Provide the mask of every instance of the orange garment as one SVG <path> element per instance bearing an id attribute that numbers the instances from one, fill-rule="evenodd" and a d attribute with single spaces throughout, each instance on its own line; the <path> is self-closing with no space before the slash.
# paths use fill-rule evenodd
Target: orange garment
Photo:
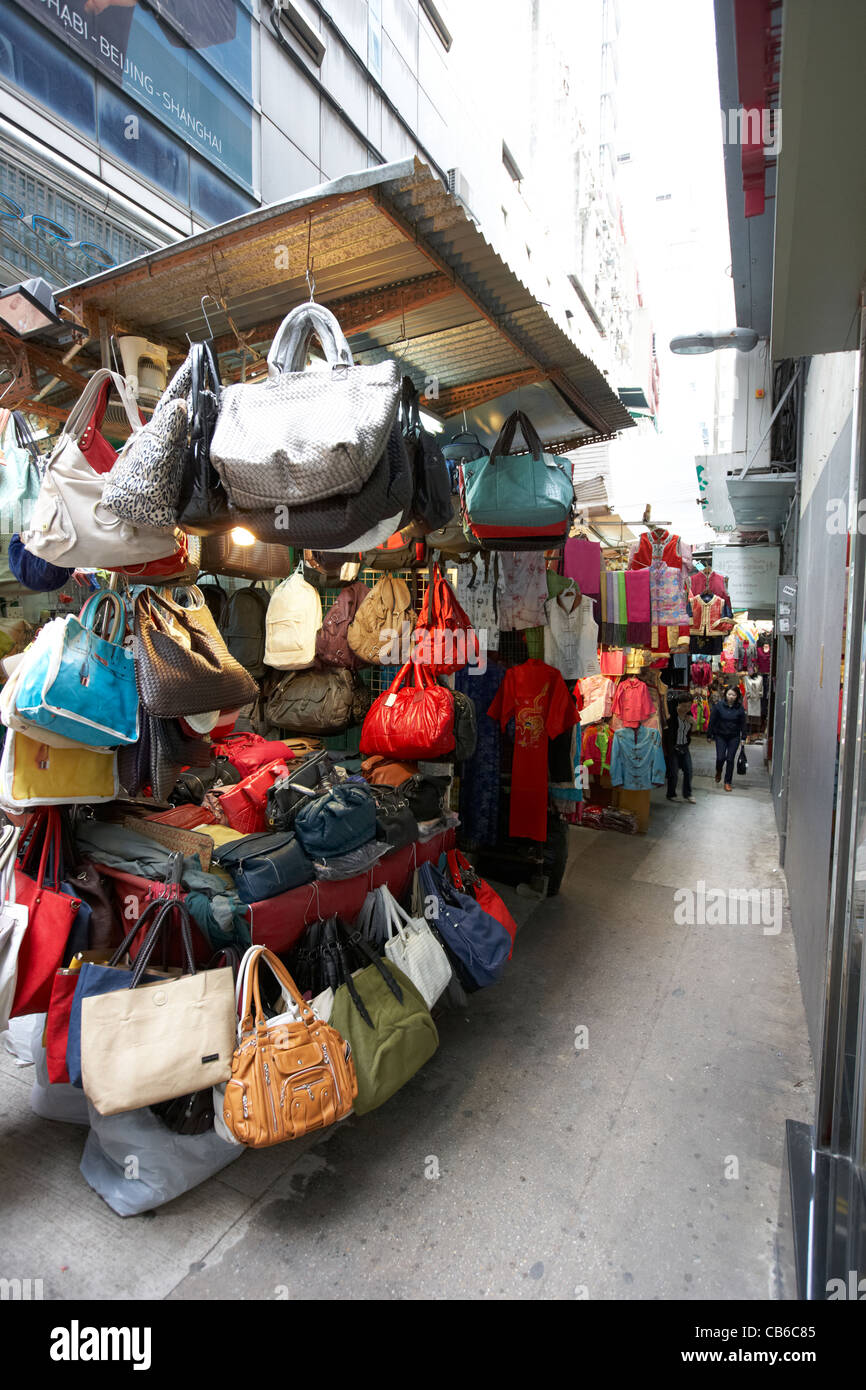
<path id="1" fill-rule="evenodd" d="M 630 677 L 619 682 L 613 699 L 612 714 L 620 719 L 623 726 L 634 728 L 656 713 L 656 707 L 647 685 L 636 677 Z"/>

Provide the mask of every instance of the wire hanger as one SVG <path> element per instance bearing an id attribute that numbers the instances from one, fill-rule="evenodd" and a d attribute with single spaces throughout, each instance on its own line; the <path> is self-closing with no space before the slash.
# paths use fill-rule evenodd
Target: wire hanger
<path id="1" fill-rule="evenodd" d="M 218 309 L 223 307 L 215 296 L 211 292 L 207 291 L 202 296 L 200 302 L 201 313 L 204 318 L 207 327 L 208 335 L 206 339 L 202 340 L 193 340 L 187 331 L 186 335 L 187 340 L 191 346 L 197 341 L 202 341 L 209 342 L 214 340 L 214 332 L 205 307 L 205 300 L 211 300 Z"/>

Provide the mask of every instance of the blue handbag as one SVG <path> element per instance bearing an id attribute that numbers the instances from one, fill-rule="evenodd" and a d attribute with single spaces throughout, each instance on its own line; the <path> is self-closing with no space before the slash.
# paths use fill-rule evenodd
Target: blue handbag
<path id="1" fill-rule="evenodd" d="M 24 547 L 19 535 L 15 533 L 10 538 L 7 549 L 9 569 L 21 586 L 33 592 L 54 592 L 63 588 L 75 571 L 71 569 L 57 566 L 33 554 Z"/>
<path id="2" fill-rule="evenodd" d="M 471 532 L 485 549 L 550 549 L 567 537 L 574 503 L 572 467 L 568 459 L 544 451 L 535 427 L 523 412 L 514 411 L 506 421 L 488 457 L 462 463 L 462 502 Z M 518 425 L 531 453 L 509 454 Z"/>
<path id="3" fill-rule="evenodd" d="M 16 709 L 22 719 L 92 748 L 109 748 L 137 742 L 139 734 L 139 703 L 132 650 L 122 645 L 126 627 L 126 615 L 122 600 L 114 591 L 100 590 L 89 598 L 78 617 L 71 615 L 63 621 L 62 634 L 57 641 L 43 643 L 22 673 L 16 697 Z M 96 634 L 95 626 L 104 603 L 112 610 L 111 628 L 106 638 Z"/>
<path id="4" fill-rule="evenodd" d="M 326 859 L 344 855 L 376 838 L 377 804 L 369 788 L 357 784 L 347 783 L 335 787 L 309 802 L 297 812 L 294 827 L 296 836 L 306 853 L 313 859 Z"/>
<path id="5" fill-rule="evenodd" d="M 457 890 L 440 870 L 429 861 L 418 866 L 418 878 L 424 898 L 433 904 L 435 910 L 427 919 L 459 966 L 464 988 L 482 988 L 495 982 L 500 976 L 512 948 L 512 941 L 507 931 L 497 920 L 483 910 L 473 898 Z"/>
<path id="6" fill-rule="evenodd" d="M 315 872 L 312 862 L 303 851 L 294 833 L 283 831 L 250 834 L 217 847 L 213 855 L 214 860 L 231 875 L 241 902 L 254 903 L 280 894 L 313 881 Z"/>

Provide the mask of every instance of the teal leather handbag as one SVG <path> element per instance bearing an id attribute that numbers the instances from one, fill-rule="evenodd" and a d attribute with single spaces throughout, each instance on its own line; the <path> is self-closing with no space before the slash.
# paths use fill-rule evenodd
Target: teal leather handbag
<path id="1" fill-rule="evenodd" d="M 488 458 L 465 461 L 462 465 L 461 495 L 463 507 L 471 532 L 485 549 L 545 549 L 554 547 L 566 538 L 570 527 L 574 501 L 571 462 L 567 459 L 544 451 L 539 437 L 531 421 L 523 412 L 515 411 L 506 420 Z M 509 453 L 519 425 L 529 453 Z"/>

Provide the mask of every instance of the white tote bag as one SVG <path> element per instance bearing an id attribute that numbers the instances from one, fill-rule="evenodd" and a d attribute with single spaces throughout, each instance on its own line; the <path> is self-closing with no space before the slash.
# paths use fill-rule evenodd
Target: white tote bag
<path id="1" fill-rule="evenodd" d="M 407 976 L 422 995 L 428 1008 L 432 1008 L 449 983 L 452 971 L 446 952 L 423 918 L 413 918 L 404 911 L 385 884 L 379 888 L 387 913 L 388 939 L 384 948 L 387 959 Z"/>
<path id="2" fill-rule="evenodd" d="M 178 543 L 176 529 L 158 530 L 123 521 L 101 504 L 106 477 L 93 470 L 78 445 L 89 423 L 102 386 L 109 378 L 116 387 L 133 431 L 142 429 L 135 402 L 120 375 L 101 368 L 95 372 L 69 416 L 46 465 L 38 497 L 33 510 L 29 529 L 21 533 L 22 542 L 30 552 L 51 563 L 73 568 L 126 567 L 173 555 Z"/>

